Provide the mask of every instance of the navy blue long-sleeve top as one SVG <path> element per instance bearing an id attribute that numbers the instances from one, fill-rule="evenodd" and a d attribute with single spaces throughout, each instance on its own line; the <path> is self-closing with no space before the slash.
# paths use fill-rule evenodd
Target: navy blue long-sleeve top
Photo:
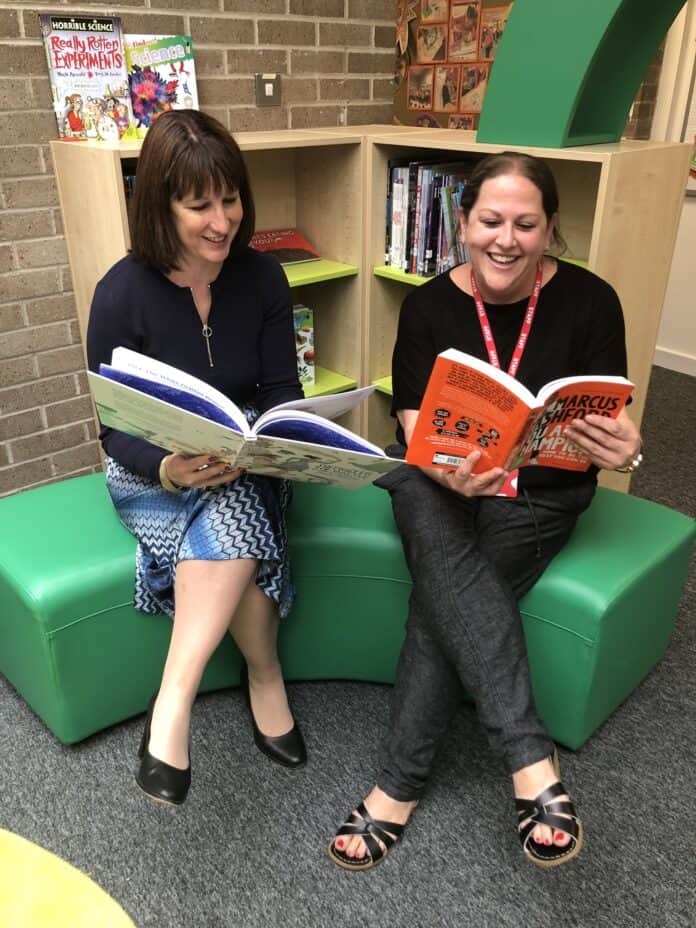
<path id="1" fill-rule="evenodd" d="M 291 295 L 285 274 L 276 259 L 248 248 L 226 259 L 217 279 L 210 285 L 212 300 L 208 323 L 212 332 L 209 341 L 214 367 L 210 367 L 203 327 L 189 288 L 178 286 L 160 272 L 127 256 L 115 264 L 97 285 L 91 307 L 87 336 L 88 369 L 98 372 L 100 363 L 110 363 L 113 349 L 121 345 L 181 369 L 215 387 L 239 405 L 251 402 L 261 413 L 282 402 L 302 398 L 303 392 L 298 379 L 293 327 Z M 100 437 L 105 453 L 136 474 L 158 481 L 159 464 L 168 450 L 110 428 L 102 427 Z"/>

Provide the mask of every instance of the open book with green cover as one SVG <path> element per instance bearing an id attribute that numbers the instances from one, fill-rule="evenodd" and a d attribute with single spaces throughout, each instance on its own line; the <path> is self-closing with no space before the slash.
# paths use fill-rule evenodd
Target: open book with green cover
<path id="1" fill-rule="evenodd" d="M 120 346 L 113 351 L 111 365 L 100 364 L 100 373 L 88 373 L 98 415 L 103 425 L 140 437 L 170 451 L 185 454 L 215 454 L 228 463 L 255 473 L 352 488 L 369 483 L 404 462 L 387 458 L 380 448 L 332 420 L 355 408 L 373 391 L 374 387 L 283 403 L 266 412 L 250 427 L 241 408 L 222 393 L 204 382 L 173 367 Z"/>

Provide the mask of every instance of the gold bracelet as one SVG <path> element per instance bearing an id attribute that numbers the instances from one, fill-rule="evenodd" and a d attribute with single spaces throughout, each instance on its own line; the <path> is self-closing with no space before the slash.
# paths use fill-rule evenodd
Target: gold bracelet
<path id="1" fill-rule="evenodd" d="M 171 493 L 181 493 L 184 488 L 175 484 L 170 478 L 167 472 L 166 462 L 171 455 L 167 455 L 161 460 L 159 468 L 159 477 L 160 483 L 164 489 Z"/>
<path id="2" fill-rule="evenodd" d="M 639 451 L 638 455 L 626 466 L 614 468 L 615 472 L 626 474 L 634 473 L 640 466 L 643 460 L 642 452 Z"/>

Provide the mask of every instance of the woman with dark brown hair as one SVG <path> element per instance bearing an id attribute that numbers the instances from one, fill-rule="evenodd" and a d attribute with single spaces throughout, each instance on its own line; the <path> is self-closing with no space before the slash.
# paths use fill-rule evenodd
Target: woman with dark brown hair
<path id="1" fill-rule="evenodd" d="M 276 649 L 278 622 L 289 611 L 293 596 L 283 524 L 289 489 L 285 481 L 242 472 L 209 455 L 186 457 L 107 427 L 99 435 L 107 458 L 107 485 L 121 520 L 138 539 L 135 586 L 135 607 L 147 613 L 165 612 L 173 616 L 173 630 L 160 687 L 150 704 L 141 745 L 137 784 L 154 799 L 177 804 L 185 800 L 190 784 L 189 730 L 192 707 L 205 666 L 228 630 L 245 658 L 246 693 L 256 746 L 275 761 L 293 768 L 306 762 L 304 742 L 290 712 Z M 86 340 L 90 370 L 110 362 L 112 350 L 120 345 L 176 367 L 221 390 L 243 409 L 250 423 L 268 407 L 303 396 L 297 373 L 290 290 L 283 271 L 274 259 L 249 248 L 255 220 L 253 200 L 242 152 L 228 131 L 216 120 L 198 111 L 186 110 L 163 113 L 148 130 L 138 163 L 133 209 L 131 253 L 116 263 L 96 286 Z"/>

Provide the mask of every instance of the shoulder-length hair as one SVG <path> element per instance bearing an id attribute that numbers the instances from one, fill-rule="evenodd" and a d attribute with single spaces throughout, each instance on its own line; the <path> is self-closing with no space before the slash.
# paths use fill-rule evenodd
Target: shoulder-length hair
<path id="1" fill-rule="evenodd" d="M 567 246 L 560 232 L 558 223 L 559 201 L 558 191 L 554 175 L 546 162 L 540 158 L 516 151 L 505 151 L 482 158 L 476 166 L 467 180 L 460 201 L 460 207 L 466 219 L 478 199 L 482 185 L 486 180 L 507 174 L 516 174 L 524 177 L 534 184 L 540 192 L 543 210 L 548 223 L 556 216 L 556 220 L 551 239 L 556 250 L 561 254 L 566 250 Z"/>
<path id="2" fill-rule="evenodd" d="M 151 125 L 143 143 L 136 173 L 136 187 L 132 207 L 132 257 L 166 273 L 177 269 L 182 255 L 182 244 L 179 238 L 171 206 L 173 200 L 181 200 L 187 197 L 202 198 L 211 192 L 218 195 L 230 191 L 238 191 L 243 209 L 243 218 L 230 250 L 231 255 L 248 246 L 255 229 L 255 209 L 246 167 L 240 148 L 227 129 L 213 117 L 196 110 L 180 110 L 163 113 Z"/>

